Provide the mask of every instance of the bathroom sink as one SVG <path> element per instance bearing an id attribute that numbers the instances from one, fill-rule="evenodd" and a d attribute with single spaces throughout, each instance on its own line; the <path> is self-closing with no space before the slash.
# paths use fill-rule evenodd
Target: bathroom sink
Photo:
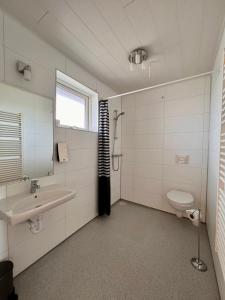
<path id="1" fill-rule="evenodd" d="M 66 187 L 58 185 L 49 185 L 51 186 L 41 188 L 37 193 L 31 194 L 20 194 L 6 199 L 0 200 L 0 217 L 10 224 L 15 225 L 26 221 L 45 212 L 46 211 L 74 198 L 76 194 L 74 191 Z"/>

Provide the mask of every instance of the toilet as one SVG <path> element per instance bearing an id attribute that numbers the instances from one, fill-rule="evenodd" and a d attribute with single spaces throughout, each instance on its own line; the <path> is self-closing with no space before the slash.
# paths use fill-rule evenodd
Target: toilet
<path id="1" fill-rule="evenodd" d="M 192 194 L 185 192 L 176 190 L 172 190 L 167 193 L 168 203 L 175 209 L 177 217 L 181 217 L 183 216 L 183 212 L 189 209 L 193 208 L 194 204 L 194 198 Z"/>

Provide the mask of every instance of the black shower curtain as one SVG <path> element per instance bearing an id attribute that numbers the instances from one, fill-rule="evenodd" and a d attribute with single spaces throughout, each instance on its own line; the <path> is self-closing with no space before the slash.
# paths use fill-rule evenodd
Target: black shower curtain
<path id="1" fill-rule="evenodd" d="M 110 216 L 111 208 L 111 202 L 110 179 L 110 148 L 109 125 L 109 117 L 108 104 L 108 100 L 99 100 L 99 111 L 98 144 L 98 212 L 99 216 L 106 214 Z"/>

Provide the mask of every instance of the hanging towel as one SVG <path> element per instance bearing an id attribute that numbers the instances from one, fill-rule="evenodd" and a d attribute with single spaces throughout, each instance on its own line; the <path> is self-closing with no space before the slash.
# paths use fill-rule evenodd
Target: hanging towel
<path id="1" fill-rule="evenodd" d="M 99 121 L 98 144 L 98 213 L 100 216 L 105 214 L 110 215 L 111 209 L 111 202 L 110 179 L 110 148 L 109 125 L 109 117 L 108 104 L 108 100 L 99 100 Z"/>

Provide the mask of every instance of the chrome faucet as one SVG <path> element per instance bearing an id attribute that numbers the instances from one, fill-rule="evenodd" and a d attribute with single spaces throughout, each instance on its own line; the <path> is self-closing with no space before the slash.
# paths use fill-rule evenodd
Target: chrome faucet
<path id="1" fill-rule="evenodd" d="M 31 193 L 36 193 L 39 188 L 40 190 L 40 185 L 38 183 L 38 179 L 32 179 L 31 182 L 31 190 L 30 188 Z"/>

